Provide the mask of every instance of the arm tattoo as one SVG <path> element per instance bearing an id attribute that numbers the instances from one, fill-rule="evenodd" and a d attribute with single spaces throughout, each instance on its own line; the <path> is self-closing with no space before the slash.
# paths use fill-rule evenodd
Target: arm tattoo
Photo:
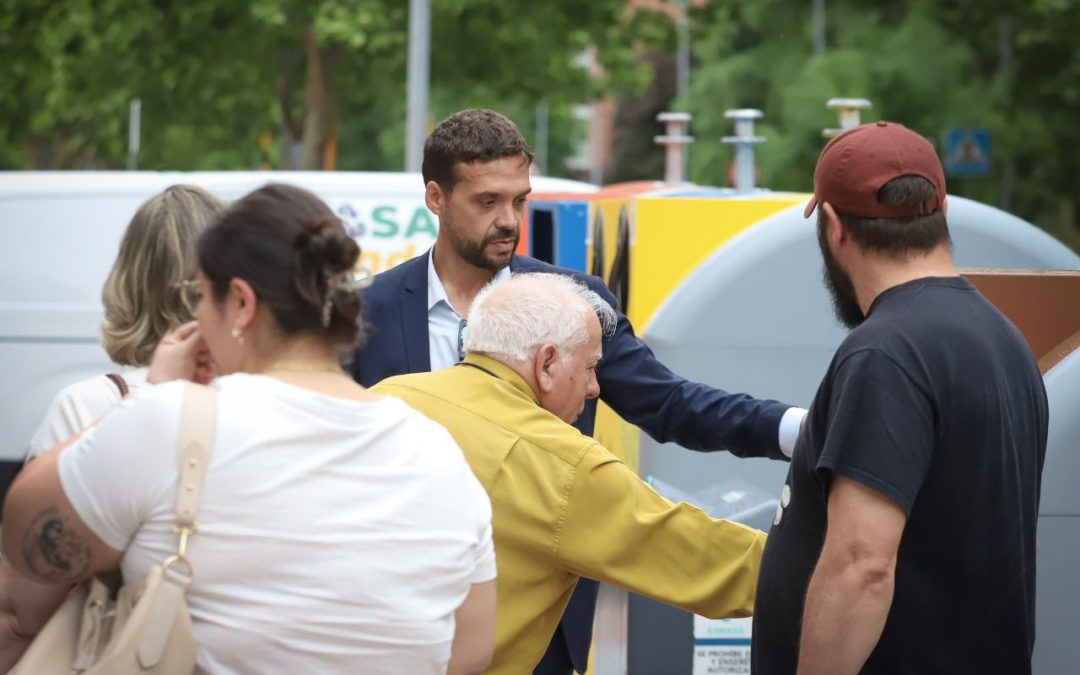
<path id="1" fill-rule="evenodd" d="M 90 569 L 91 546 L 70 527 L 70 518 L 64 518 L 56 507 L 49 507 L 35 517 L 24 535 L 22 550 L 24 562 L 35 577 L 42 581 L 55 583 L 76 581 L 86 576 Z"/>

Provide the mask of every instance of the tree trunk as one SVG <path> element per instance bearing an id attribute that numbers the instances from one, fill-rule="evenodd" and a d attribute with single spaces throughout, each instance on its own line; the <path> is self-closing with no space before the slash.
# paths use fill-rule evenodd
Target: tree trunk
<path id="1" fill-rule="evenodd" d="M 285 170 L 295 170 L 301 168 L 303 156 L 303 148 L 300 140 L 301 130 L 295 114 L 293 99 L 293 79 L 295 60 L 291 50 L 283 50 L 277 54 L 276 61 L 277 81 L 276 96 L 281 114 L 281 141 L 279 150 L 280 154 L 278 168 Z"/>
<path id="2" fill-rule="evenodd" d="M 1064 196 L 1059 198 L 1058 203 L 1058 227 L 1059 237 L 1064 240 L 1066 244 L 1077 250 L 1080 250 L 1080 232 L 1078 229 L 1076 219 L 1076 201 L 1070 197 Z"/>
<path id="3" fill-rule="evenodd" d="M 332 171 L 336 170 L 337 166 L 339 123 L 339 110 L 331 103 L 329 111 L 328 135 L 324 148 L 324 157 L 323 170 Z"/>
<path id="4" fill-rule="evenodd" d="M 303 170 L 319 170 L 324 168 L 324 154 L 329 133 L 330 105 L 323 55 L 319 48 L 310 26 L 304 32 L 304 49 L 306 64 L 306 74 L 303 131 Z"/>

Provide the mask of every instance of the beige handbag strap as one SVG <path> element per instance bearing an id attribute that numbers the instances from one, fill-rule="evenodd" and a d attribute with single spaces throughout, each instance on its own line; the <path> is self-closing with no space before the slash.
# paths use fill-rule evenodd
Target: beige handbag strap
<path id="1" fill-rule="evenodd" d="M 177 553 L 165 561 L 156 573 L 161 575 L 160 584 L 143 622 L 144 630 L 138 645 L 138 662 L 143 669 L 151 669 L 158 665 L 169 646 L 178 612 L 185 603 L 185 591 L 192 579 L 193 569 L 186 556 L 187 539 L 197 528 L 197 514 L 205 475 L 210 459 L 217 419 L 217 391 L 211 387 L 185 382 L 177 444 L 177 456 L 179 464 L 179 487 L 173 528 L 179 536 Z M 177 567 L 186 567 L 185 574 Z"/>
<path id="2" fill-rule="evenodd" d="M 198 528 L 196 519 L 205 474 L 210 458 L 217 418 L 217 391 L 211 387 L 185 382 L 177 449 L 180 478 L 174 526 L 181 538 L 179 556 L 184 558 L 187 536 Z"/>

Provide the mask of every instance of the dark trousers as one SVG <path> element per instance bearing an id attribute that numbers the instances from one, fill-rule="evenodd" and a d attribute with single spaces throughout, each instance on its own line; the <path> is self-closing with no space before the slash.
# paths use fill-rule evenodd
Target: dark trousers
<path id="1" fill-rule="evenodd" d="M 584 673 L 587 668 L 598 589 L 598 583 L 594 580 L 581 578 L 577 584 L 562 618 L 544 655 L 534 671 L 534 675 L 570 675 L 576 667 L 577 672 Z"/>
<path id="2" fill-rule="evenodd" d="M 571 675 L 574 671 L 564 633 L 562 624 L 560 623 L 544 655 L 534 671 L 534 675 Z"/>

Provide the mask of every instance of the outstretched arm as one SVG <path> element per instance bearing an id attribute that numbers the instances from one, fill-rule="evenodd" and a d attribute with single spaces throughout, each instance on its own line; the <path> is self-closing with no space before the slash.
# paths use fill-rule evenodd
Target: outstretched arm
<path id="1" fill-rule="evenodd" d="M 576 470 L 558 537 L 557 560 L 570 572 L 621 587 L 683 609 L 712 618 L 740 617 L 752 614 L 758 572 L 765 539 L 764 533 L 739 524 L 711 518 L 699 508 L 683 503 L 673 503 L 658 494 L 598 443 L 589 448 Z"/>
<path id="2" fill-rule="evenodd" d="M 638 426 L 659 442 L 673 442 L 694 450 L 728 450 L 738 457 L 767 457 L 784 460 L 790 456 L 804 411 L 798 409 L 785 420 L 786 434 L 781 429 L 781 421 L 792 407 L 778 401 L 756 398 L 744 393 L 732 393 L 697 382 L 693 382 L 673 372 L 657 359 L 650 348 L 638 337 L 626 316 L 617 311 L 618 320 L 615 333 L 603 341 L 603 357 L 597 371 L 601 399 L 627 421 Z M 581 274 L 580 278 L 615 307 L 615 299 L 599 279 Z M 780 447 L 783 435 L 785 448 Z"/>

